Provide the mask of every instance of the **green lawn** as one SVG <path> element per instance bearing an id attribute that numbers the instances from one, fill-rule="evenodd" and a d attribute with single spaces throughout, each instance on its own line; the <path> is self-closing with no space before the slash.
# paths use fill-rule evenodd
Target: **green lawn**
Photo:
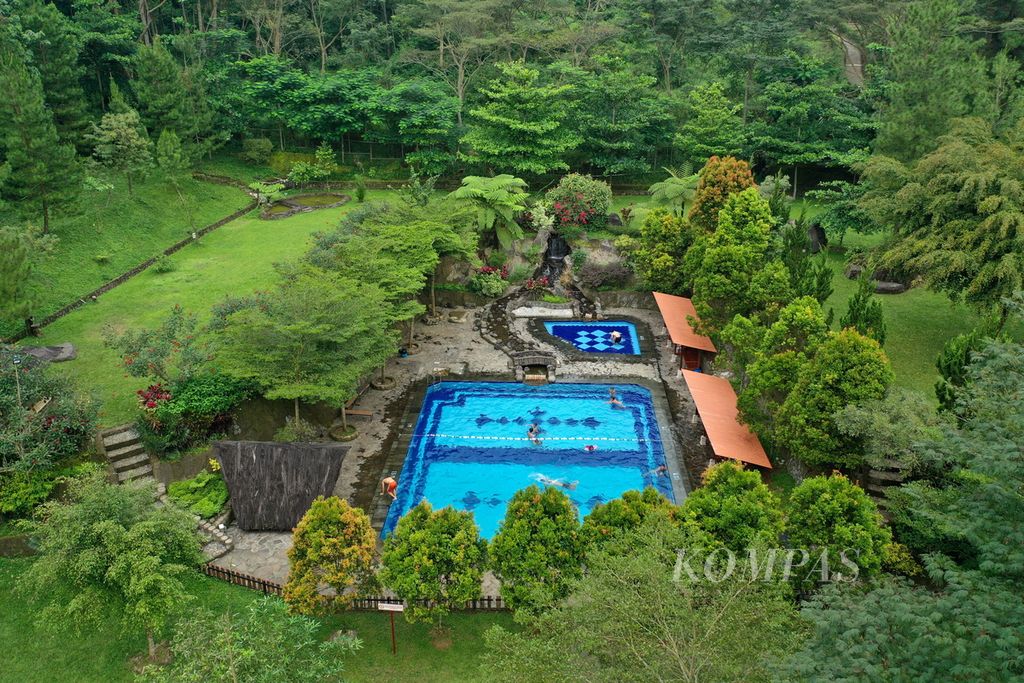
<path id="1" fill-rule="evenodd" d="M 966 306 L 952 303 L 946 296 L 918 287 L 896 295 L 876 295 L 882 304 L 887 333 L 884 349 L 891 361 L 898 385 L 924 393 L 930 399 L 934 398 L 934 384 L 938 377 L 934 361 L 948 339 L 975 326 L 979 321 L 977 314 Z M 826 312 L 829 307 L 835 310 L 834 325 L 838 329 L 839 320 L 846 311 L 849 299 L 856 290 L 857 282 L 842 275 L 848 255 L 831 250 L 827 256 L 836 274 L 833 281 L 834 293 L 825 303 Z M 868 248 L 877 245 L 882 236 L 849 234 L 844 241 L 846 248 Z"/>
<path id="2" fill-rule="evenodd" d="M 357 204 L 353 201 L 346 206 L 298 214 L 286 219 L 271 221 L 259 219 L 255 212 L 226 225 L 169 257 L 176 269 L 162 274 L 149 269 L 99 298 L 97 303 L 84 306 L 45 328 L 43 336 L 30 343 L 54 344 L 69 341 L 77 345 L 78 359 L 55 367 L 75 377 L 81 387 L 93 391 L 103 404 L 100 421 L 103 426 L 117 425 L 134 418 L 136 400 L 133 392 L 145 384 L 144 380 L 125 376 L 115 353 L 103 347 L 103 330 L 108 326 L 118 329 L 156 326 L 176 303 L 205 319 L 214 304 L 228 295 L 242 295 L 271 285 L 274 281 L 273 264 L 299 257 L 308 249 L 310 234 L 334 227 L 342 214 Z M 385 191 L 369 191 L 367 199 L 381 199 L 393 194 Z M 230 213 L 230 202 L 221 213 Z"/>
<path id="3" fill-rule="evenodd" d="M 246 205 L 251 199 L 237 188 L 187 179 L 181 180 L 181 188 L 187 204 L 183 205 L 170 184 L 154 176 L 136 184 L 130 197 L 123 179 L 117 176 L 109 178 L 115 188 L 109 192 L 84 195 L 77 213 L 57 216 L 52 221 L 51 232 L 58 240 L 53 253 L 41 261 L 32 277 L 32 292 L 37 302 L 36 318 L 40 319 L 72 302 L 187 236 L 195 229 L 210 224 Z M 21 321 L 8 321 L 0 326 L 0 335 L 22 330 Z"/>
<path id="4" fill-rule="evenodd" d="M 31 560 L 0 559 L 0 643 L 0 679 L 25 683 L 57 683 L 65 681 L 80 683 L 109 683 L 132 680 L 128 659 L 145 650 L 144 635 L 124 636 L 113 622 L 78 635 L 67 633 L 56 635 L 34 624 L 31 606 L 13 592 L 14 581 Z M 452 646 L 444 651 L 434 647 L 427 626 L 407 624 L 402 618 L 395 620 L 399 650 L 397 657 L 391 654 L 389 623 L 385 613 L 354 612 L 322 620 L 322 634 L 324 638 L 337 629 L 354 630 L 363 643 L 363 648 L 346 662 L 346 679 L 355 683 L 388 680 L 414 680 L 424 683 L 458 680 L 468 682 L 480 680 L 477 672 L 482 648 L 482 634 L 491 624 L 513 625 L 507 613 L 470 613 L 455 615 L 450 619 Z M 240 610 L 258 597 L 257 593 L 198 575 L 188 583 L 198 605 L 214 611 Z"/>

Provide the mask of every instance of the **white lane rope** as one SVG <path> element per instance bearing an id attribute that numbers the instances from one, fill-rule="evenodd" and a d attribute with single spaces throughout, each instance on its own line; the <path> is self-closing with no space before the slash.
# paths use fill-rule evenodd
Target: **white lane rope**
<path id="1" fill-rule="evenodd" d="M 580 441 L 591 442 L 595 441 L 610 442 L 628 442 L 632 443 L 649 441 L 648 439 L 636 437 L 628 438 L 575 436 L 557 437 L 542 436 L 534 437 L 495 436 L 479 435 L 465 435 L 441 433 L 426 433 L 424 434 L 413 434 L 412 437 L 424 437 L 475 440 L 504 441 L 521 441 L 532 442 L 536 440 L 545 441 Z"/>

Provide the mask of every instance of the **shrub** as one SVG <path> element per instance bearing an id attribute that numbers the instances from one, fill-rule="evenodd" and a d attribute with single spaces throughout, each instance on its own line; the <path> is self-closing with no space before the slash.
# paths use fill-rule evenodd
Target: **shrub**
<path id="1" fill-rule="evenodd" d="M 530 275 L 533 270 L 531 266 L 523 264 L 514 267 L 508 277 L 508 281 L 512 283 L 520 283 L 526 280 Z"/>
<path id="2" fill-rule="evenodd" d="M 707 232 L 713 231 L 717 223 L 718 213 L 730 195 L 742 191 L 747 188 L 756 186 L 748 162 L 727 156 L 725 157 L 711 156 L 700 172 L 700 176 L 688 217 L 691 223 Z"/>
<path id="3" fill-rule="evenodd" d="M 576 274 L 579 282 L 584 286 L 591 289 L 612 288 L 624 286 L 629 280 L 632 274 L 624 264 L 617 262 L 605 264 L 598 264 L 587 262 Z"/>
<path id="4" fill-rule="evenodd" d="M 273 151 L 273 145 L 269 139 L 262 137 L 257 138 L 249 138 L 244 140 L 242 145 L 243 149 L 242 156 L 248 162 L 259 165 L 266 164 L 269 160 Z"/>
<path id="5" fill-rule="evenodd" d="M 542 295 L 540 300 L 543 302 L 557 304 L 566 303 L 570 300 L 566 297 L 548 293 Z"/>
<path id="6" fill-rule="evenodd" d="M 505 291 L 506 283 L 502 278 L 500 272 L 495 272 L 479 272 L 473 276 L 470 282 L 470 290 L 483 296 L 492 298 L 500 296 Z"/>
<path id="7" fill-rule="evenodd" d="M 600 545 L 615 538 L 637 530 L 650 517 L 659 516 L 669 520 L 673 525 L 677 524 L 680 516 L 680 509 L 654 488 L 648 487 L 642 491 L 628 490 L 618 499 L 596 505 L 583 521 L 582 533 L 587 543 Z"/>
<path id="8" fill-rule="evenodd" d="M 275 441 L 284 442 L 296 442 L 305 443 L 318 441 L 322 439 L 323 435 L 323 430 L 316 425 L 301 418 L 297 419 L 290 417 L 286 420 L 286 424 L 275 432 L 274 437 Z"/>
<path id="9" fill-rule="evenodd" d="M 159 255 L 152 266 L 152 268 L 155 273 L 162 274 L 173 272 L 176 268 L 174 261 L 166 254 Z"/>
<path id="10" fill-rule="evenodd" d="M 348 606 L 363 591 L 374 586 L 373 562 L 376 545 L 376 535 L 365 512 L 359 508 L 351 507 L 346 500 L 335 497 L 325 498 L 321 496 L 314 501 L 295 529 L 293 546 L 288 552 L 290 567 L 289 578 L 283 593 L 284 600 L 293 611 L 303 614 L 317 614 Z M 329 587 L 331 591 L 322 590 L 323 585 Z"/>
<path id="11" fill-rule="evenodd" d="M 203 518 L 209 518 L 218 514 L 223 508 L 228 499 L 228 492 L 225 482 L 219 474 L 203 471 L 191 479 L 174 482 L 168 486 L 168 497 L 181 507 Z"/>
<path id="12" fill-rule="evenodd" d="M 0 475 L 0 514 L 16 517 L 28 516 L 36 507 L 47 499 L 57 484 L 57 479 L 53 471 L 37 469 L 29 471 L 17 470 Z"/>
<path id="13" fill-rule="evenodd" d="M 590 175 L 568 174 L 561 179 L 558 185 L 547 193 L 546 197 L 553 209 L 559 232 L 569 239 L 577 237 L 585 230 L 598 230 L 606 227 L 608 211 L 611 204 L 612 194 L 610 186 L 603 181 L 595 180 Z"/>
<path id="14" fill-rule="evenodd" d="M 323 181 L 329 176 L 329 172 L 315 163 L 311 163 L 303 161 L 299 161 L 293 164 L 288 174 L 288 180 L 297 185 L 301 185 Z"/>
<path id="15" fill-rule="evenodd" d="M 365 200 L 367 189 L 366 180 L 361 174 L 355 178 L 354 187 L 356 201 L 362 204 Z"/>

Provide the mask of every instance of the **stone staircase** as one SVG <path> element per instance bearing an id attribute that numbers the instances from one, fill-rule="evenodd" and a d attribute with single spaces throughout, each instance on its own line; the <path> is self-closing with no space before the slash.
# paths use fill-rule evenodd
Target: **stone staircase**
<path id="1" fill-rule="evenodd" d="M 123 483 L 136 480 L 153 478 L 153 471 L 150 455 L 145 451 L 139 435 L 133 426 L 128 425 L 104 431 L 100 435 L 100 439 L 104 453 L 117 479 L 117 483 Z"/>

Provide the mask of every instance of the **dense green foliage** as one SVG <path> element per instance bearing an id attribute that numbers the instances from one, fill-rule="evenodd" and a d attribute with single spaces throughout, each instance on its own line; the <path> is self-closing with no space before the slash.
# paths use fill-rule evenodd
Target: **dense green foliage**
<path id="1" fill-rule="evenodd" d="M 783 529 L 783 516 L 778 498 L 761 480 L 759 471 L 745 470 L 736 462 L 722 462 L 705 471 L 701 487 L 688 496 L 682 507 L 682 516 L 685 524 L 699 530 L 715 541 L 734 551 L 742 551 L 754 546 L 773 546 Z"/>
<path id="2" fill-rule="evenodd" d="M 480 596 L 480 587 L 486 556 L 486 541 L 480 538 L 472 513 L 448 507 L 434 511 L 428 501 L 423 501 L 400 519 L 394 531 L 386 540 L 381 558 L 380 582 L 409 604 L 404 616 L 411 621 L 427 619 L 439 626 L 446 615 Z"/>
<path id="3" fill-rule="evenodd" d="M 581 575 L 585 547 L 576 513 L 567 495 L 558 488 L 530 486 L 516 492 L 509 502 L 505 516 L 489 547 L 489 555 L 492 569 L 501 580 L 501 595 L 512 609 L 527 611 L 541 609 L 550 606 L 568 594 L 572 581 Z"/>
<path id="4" fill-rule="evenodd" d="M 374 586 L 373 564 L 376 541 L 374 532 L 367 516 L 361 509 L 351 507 L 346 500 L 334 496 L 327 498 L 320 496 L 314 501 L 295 529 L 293 545 L 288 554 L 290 565 L 289 578 L 282 595 L 292 611 L 303 614 L 327 613 L 346 606 Z M 324 586 L 331 588 L 329 592 L 320 590 Z"/>
<path id="5" fill-rule="evenodd" d="M 285 603 L 275 598 L 263 598 L 254 602 L 240 616 L 227 612 L 219 615 L 203 608 L 176 624 L 170 647 L 173 658 L 168 666 L 148 665 L 139 678 L 140 683 L 207 683 L 225 681 L 250 681 L 254 683 L 317 683 L 339 677 L 345 668 L 344 658 L 360 647 L 360 641 L 345 636 L 323 641 L 318 637 L 318 622 L 304 616 L 287 614 Z"/>
<path id="6" fill-rule="evenodd" d="M 167 488 L 168 497 L 183 508 L 203 518 L 210 518 L 220 513 L 228 499 L 228 492 L 226 484 L 220 475 L 212 472 L 204 471 L 192 478 L 173 482 Z"/>

